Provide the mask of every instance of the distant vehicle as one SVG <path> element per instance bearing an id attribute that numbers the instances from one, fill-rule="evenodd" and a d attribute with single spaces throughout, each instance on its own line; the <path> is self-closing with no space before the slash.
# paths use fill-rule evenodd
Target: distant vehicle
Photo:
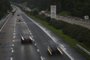
<path id="1" fill-rule="evenodd" d="M 51 55 L 63 54 L 60 48 L 60 47 L 55 46 L 53 45 L 49 45 L 47 49 L 49 54 L 49 55 L 53 56 Z"/>
<path id="2" fill-rule="evenodd" d="M 21 22 L 20 18 L 19 20 L 18 18 L 17 22 Z"/>
<path id="3" fill-rule="evenodd" d="M 21 15 L 17 14 L 18 18 L 17 17 L 17 22 L 21 22 L 22 20 L 18 17 Z"/>
<path id="4" fill-rule="evenodd" d="M 12 15 L 14 15 L 16 11 L 12 11 Z"/>
<path id="5" fill-rule="evenodd" d="M 22 44 L 26 43 L 24 44 L 31 43 L 32 43 L 32 38 L 29 36 L 25 37 L 27 36 L 21 36 L 21 42 Z"/>

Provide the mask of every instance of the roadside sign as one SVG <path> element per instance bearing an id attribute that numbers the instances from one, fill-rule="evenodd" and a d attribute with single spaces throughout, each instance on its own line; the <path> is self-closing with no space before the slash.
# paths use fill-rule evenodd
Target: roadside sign
<path id="1" fill-rule="evenodd" d="M 83 19 L 88 20 L 89 18 L 89 16 L 87 15 L 83 17 L 85 18 Z"/>
<path id="2" fill-rule="evenodd" d="M 51 5 L 51 18 L 56 18 L 56 5 Z"/>

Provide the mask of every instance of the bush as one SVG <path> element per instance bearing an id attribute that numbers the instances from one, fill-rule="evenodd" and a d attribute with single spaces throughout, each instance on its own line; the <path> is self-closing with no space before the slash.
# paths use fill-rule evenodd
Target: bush
<path id="1" fill-rule="evenodd" d="M 31 13 L 34 15 L 38 15 L 39 11 L 36 7 L 35 9 L 32 9 Z"/>

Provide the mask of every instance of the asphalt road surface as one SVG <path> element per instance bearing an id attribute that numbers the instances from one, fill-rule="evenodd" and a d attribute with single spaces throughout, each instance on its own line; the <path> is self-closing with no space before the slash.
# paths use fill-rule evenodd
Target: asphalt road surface
<path id="1" fill-rule="evenodd" d="M 15 14 L 14 15 L 10 15 L 3 25 L 0 32 L 0 60 L 73 60 L 71 59 L 63 52 L 63 55 L 49 56 L 47 50 L 48 45 L 53 44 L 57 45 L 58 46 L 44 31 L 33 22 L 23 13 L 22 12 L 22 11 L 17 8 L 17 10 Z M 32 37 L 33 41 L 33 43 L 31 44 L 22 44 L 21 41 L 20 33 L 22 33 L 23 31 L 25 35 L 26 34 Z M 77 57 L 76 55 L 77 60 L 85 60 L 84 58 L 79 56 L 78 54 Z M 21 20 L 19 23 L 18 19 L 22 19 Z M 19 14 L 21 16 L 16 16 Z"/>

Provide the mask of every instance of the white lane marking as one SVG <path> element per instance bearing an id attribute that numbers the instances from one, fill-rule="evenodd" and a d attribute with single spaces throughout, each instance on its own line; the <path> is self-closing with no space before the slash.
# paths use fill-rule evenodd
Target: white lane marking
<path id="1" fill-rule="evenodd" d="M 40 52 L 38 48 L 37 51 L 38 52 Z"/>
<path id="2" fill-rule="evenodd" d="M 14 50 L 12 48 L 11 52 L 14 53 Z"/>
<path id="3" fill-rule="evenodd" d="M 15 39 L 16 37 L 14 34 L 13 38 Z"/>
<path id="4" fill-rule="evenodd" d="M 13 60 L 13 57 L 10 57 L 10 60 Z"/>
<path id="5" fill-rule="evenodd" d="M 13 49 L 11 46 L 11 51 Z"/>
<path id="6" fill-rule="evenodd" d="M 29 37 L 34 43 L 34 39 L 30 36 Z"/>
<path id="7" fill-rule="evenodd" d="M 45 58 L 41 56 L 41 58 L 40 56 L 41 60 L 45 60 Z"/>
<path id="8" fill-rule="evenodd" d="M 5 20 L 7 20 L 1 28 L 0 31 L 2 31 L 2 30 L 8 21 L 9 19 L 9 18 Z"/>
<path id="9" fill-rule="evenodd" d="M 36 42 L 35 45 L 36 46 L 37 46 Z"/>
<path id="10" fill-rule="evenodd" d="M 14 31 L 13 35 L 15 36 L 16 34 Z"/>
<path id="11" fill-rule="evenodd" d="M 57 43 L 56 39 L 51 36 L 47 30 L 46 32 L 46 29 L 40 25 L 40 24 L 36 22 L 31 18 L 29 17 L 24 13 L 24 15 L 34 23 L 44 31 L 55 43 Z M 74 60 L 74 58 L 68 53 L 67 52 L 65 49 L 67 48 L 63 49 L 62 49 L 71 60 Z"/>
<path id="12" fill-rule="evenodd" d="M 12 42 L 15 42 L 15 40 L 12 40 Z"/>
<path id="13" fill-rule="evenodd" d="M 13 46 L 14 46 L 14 44 L 10 45 Z"/>

